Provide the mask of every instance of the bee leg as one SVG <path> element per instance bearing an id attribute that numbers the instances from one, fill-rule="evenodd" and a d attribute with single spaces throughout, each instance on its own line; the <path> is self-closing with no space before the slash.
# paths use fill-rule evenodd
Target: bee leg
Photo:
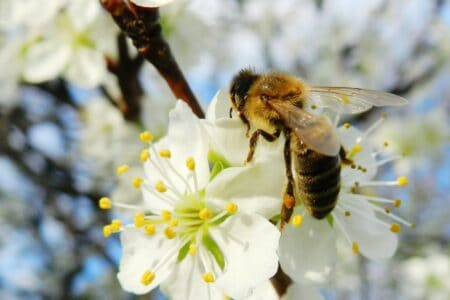
<path id="1" fill-rule="evenodd" d="M 291 160 L 290 137 L 290 132 L 285 132 L 286 139 L 285 140 L 284 150 L 284 154 L 286 174 L 288 181 L 283 198 L 283 204 L 281 210 L 280 217 L 281 215 L 281 221 L 280 228 L 283 229 L 286 223 L 288 223 L 292 214 L 295 205 L 294 188 L 295 184 L 294 179 L 292 172 Z"/>
<path id="2" fill-rule="evenodd" d="M 262 135 L 267 141 L 272 142 L 276 140 L 280 135 L 281 131 L 277 130 L 274 134 L 269 133 L 261 129 L 257 129 L 252 135 L 250 139 L 249 146 L 249 150 L 245 163 L 249 163 L 253 158 L 257 143 L 257 142 L 259 135 Z"/>
<path id="3" fill-rule="evenodd" d="M 346 156 L 346 152 L 343 146 L 342 145 L 339 152 L 340 160 L 341 158 L 341 163 L 347 165 L 351 165 L 353 164 L 353 160 L 347 158 Z"/>
<path id="4" fill-rule="evenodd" d="M 238 114 L 242 122 L 247 126 L 246 137 L 249 137 L 250 127 L 250 123 L 246 117 L 241 113 Z"/>

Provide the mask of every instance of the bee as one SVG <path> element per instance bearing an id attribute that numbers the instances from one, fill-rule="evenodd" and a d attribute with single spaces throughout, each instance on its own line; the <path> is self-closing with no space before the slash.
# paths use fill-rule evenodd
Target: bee
<path id="1" fill-rule="evenodd" d="M 290 218 L 297 199 L 301 200 L 308 213 L 316 219 L 323 219 L 335 208 L 340 190 L 340 179 L 341 163 L 352 163 L 346 156 L 345 149 L 341 146 L 334 127 L 330 122 L 327 117 L 311 113 L 306 109 L 308 104 L 312 102 L 312 107 L 318 107 L 330 109 L 340 114 L 345 113 L 360 113 L 369 109 L 373 106 L 404 105 L 408 102 L 404 98 L 388 93 L 366 89 L 343 87 L 314 87 L 299 79 L 288 74 L 275 72 L 264 74 L 258 74 L 250 70 L 243 69 L 232 79 L 229 96 L 231 101 L 230 118 L 233 108 L 237 110 L 239 118 L 247 125 L 247 137 L 252 130 L 249 142 L 249 151 L 245 162 L 250 162 L 254 155 L 258 139 L 260 135 L 269 142 L 273 142 L 283 133 L 285 140 L 283 155 L 285 163 L 287 182 L 283 198 L 283 203 L 281 211 L 281 226 L 288 222 Z"/>

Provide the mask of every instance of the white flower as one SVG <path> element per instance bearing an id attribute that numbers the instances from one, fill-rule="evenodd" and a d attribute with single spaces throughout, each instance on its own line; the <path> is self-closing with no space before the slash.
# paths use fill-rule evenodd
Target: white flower
<path id="1" fill-rule="evenodd" d="M 367 137 L 383 122 L 384 116 L 364 132 L 361 132 L 347 124 L 337 129 L 347 157 L 354 162 L 351 166 L 342 164 L 341 179 L 341 189 L 336 207 L 325 220 L 317 220 L 308 215 L 303 206 L 296 206 L 291 224 L 285 228 L 281 238 L 279 251 L 281 268 L 296 282 L 323 282 L 332 270 L 336 256 L 335 232 L 342 234 L 354 254 L 360 253 L 368 258 L 375 260 L 384 259 L 393 255 L 397 246 L 397 234 L 401 228 L 401 224 L 412 227 L 414 226 L 391 212 L 402 203 L 400 199 L 387 199 L 362 193 L 360 189 L 365 187 L 384 186 L 403 186 L 408 183 L 408 179 L 402 176 L 394 181 L 373 181 L 379 166 L 398 158 L 398 156 L 394 156 L 378 159 L 384 151 L 376 151 Z"/>
<path id="2" fill-rule="evenodd" d="M 61 75 L 73 83 L 86 88 L 96 87 L 106 78 L 106 64 L 104 56 L 105 51 L 114 51 L 116 34 L 118 30 L 112 23 L 112 21 L 101 8 L 97 0 L 80 0 L 78 1 L 52 1 L 51 5 L 44 5 L 44 19 L 38 18 L 38 24 L 30 23 L 27 19 L 33 19 L 36 12 L 36 8 L 32 10 L 33 16 L 29 16 L 30 12 L 20 13 L 21 9 L 29 4 L 21 3 L 10 7 L 10 12 L 17 20 L 9 30 L 15 30 L 21 33 L 22 41 L 21 51 L 17 53 L 23 62 L 22 69 L 24 79 L 32 83 L 37 83 L 53 79 Z"/>
<path id="3" fill-rule="evenodd" d="M 253 201 L 251 192 L 248 197 L 253 206 L 242 207 L 246 196 L 238 198 L 241 189 L 235 186 L 244 186 L 256 190 L 253 170 L 262 166 L 232 167 L 223 154 L 211 150 L 210 145 L 215 144 L 209 140 L 205 129 L 207 121 L 199 121 L 184 102 L 178 102 L 171 114 L 168 135 L 153 145 L 151 132 L 143 132 L 139 138 L 150 145 L 140 155 L 145 164 L 146 177 L 133 180 L 132 185 L 142 190 L 145 203 L 142 207 L 126 205 L 103 197 L 99 202 L 101 208 L 126 207 L 137 210 L 133 225 L 122 226 L 121 221 L 115 220 L 104 228 L 105 236 L 120 230 L 123 250 L 118 279 L 125 290 L 140 294 L 148 292 L 159 285 L 165 294 L 171 299 L 223 299 L 224 294 L 234 298 L 242 298 L 250 294 L 253 289 L 276 273 L 278 259 L 276 253 L 280 233 L 275 226 L 258 213 L 266 210 L 267 202 L 277 201 L 268 197 L 259 202 Z M 125 173 L 129 167 L 123 166 L 117 173 Z"/>

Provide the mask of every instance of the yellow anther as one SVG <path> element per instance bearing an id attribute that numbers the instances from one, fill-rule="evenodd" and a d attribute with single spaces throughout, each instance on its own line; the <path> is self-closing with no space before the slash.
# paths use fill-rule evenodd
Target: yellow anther
<path id="1" fill-rule="evenodd" d="M 401 227 L 400 224 L 396 223 L 393 223 L 391 226 L 390 231 L 391 229 L 391 232 L 395 233 L 399 233 L 401 231 Z"/>
<path id="2" fill-rule="evenodd" d="M 172 216 L 171 212 L 167 210 L 163 210 L 161 213 L 161 217 L 164 221 L 168 221 L 171 220 Z"/>
<path id="3" fill-rule="evenodd" d="M 159 155 L 164 158 L 171 158 L 171 154 L 170 150 L 166 149 L 162 149 L 159 151 Z"/>
<path id="4" fill-rule="evenodd" d="M 143 179 L 139 177 L 135 177 L 137 178 L 134 178 L 132 182 L 132 186 L 137 189 L 139 189 L 141 186 L 143 182 Z"/>
<path id="5" fill-rule="evenodd" d="M 141 279 L 141 283 L 146 286 L 152 283 L 155 277 L 155 275 L 152 271 L 148 270 L 142 275 Z"/>
<path id="6" fill-rule="evenodd" d="M 194 256 L 195 255 L 197 251 L 197 247 L 196 244 L 192 243 L 189 245 L 189 249 L 188 253 L 190 256 Z"/>
<path id="7" fill-rule="evenodd" d="M 402 187 L 408 185 L 409 181 L 407 177 L 405 176 L 401 176 L 397 178 L 398 185 Z"/>
<path id="8" fill-rule="evenodd" d="M 224 300 L 231 300 L 231 297 L 227 295 L 224 295 Z"/>
<path id="9" fill-rule="evenodd" d="M 238 207 L 237 204 L 233 203 L 234 202 L 230 202 L 226 205 L 225 209 L 229 214 L 233 214 L 237 212 L 238 211 Z"/>
<path id="10" fill-rule="evenodd" d="M 355 144 L 357 145 L 354 145 L 351 151 L 353 152 L 351 153 L 358 153 L 362 151 L 362 146 L 359 144 Z"/>
<path id="11" fill-rule="evenodd" d="M 134 223 L 135 227 L 139 228 L 144 226 L 145 224 L 145 215 L 142 213 L 138 213 L 134 215 Z"/>
<path id="12" fill-rule="evenodd" d="M 385 146 L 383 147 L 388 147 L 389 146 L 389 142 L 388 141 L 384 141 L 383 145 Z"/>
<path id="13" fill-rule="evenodd" d="M 155 188 L 158 192 L 163 193 L 167 191 L 167 188 L 163 182 L 164 181 L 159 180 L 161 181 L 156 182 L 155 187 Z"/>
<path id="14" fill-rule="evenodd" d="M 186 165 L 188 169 L 192 171 L 195 170 L 195 165 L 196 167 L 195 161 L 193 157 L 189 157 L 186 161 Z"/>
<path id="15" fill-rule="evenodd" d="M 129 166 L 125 164 L 120 166 L 119 166 L 116 171 L 117 175 L 119 175 L 119 176 L 123 174 L 129 170 Z"/>
<path id="16" fill-rule="evenodd" d="M 292 217 L 292 225 L 296 227 L 298 227 L 302 224 L 303 220 L 303 216 L 299 214 L 298 214 Z"/>
<path id="17" fill-rule="evenodd" d="M 156 231 L 156 227 L 155 224 L 149 224 L 144 227 L 144 229 L 146 234 L 150 236 L 154 235 Z"/>
<path id="18" fill-rule="evenodd" d="M 206 208 L 203 208 L 198 214 L 199 218 L 203 220 L 206 220 L 211 218 L 212 217 L 212 213 L 210 209 Z"/>
<path id="19" fill-rule="evenodd" d="M 354 254 L 359 254 L 359 247 L 358 243 L 354 242 L 352 244 L 352 250 Z"/>
<path id="20" fill-rule="evenodd" d="M 141 142 L 148 143 L 153 141 L 153 134 L 149 131 L 145 131 L 141 133 L 140 133 L 139 137 L 141 141 Z"/>
<path id="21" fill-rule="evenodd" d="M 151 156 L 149 151 L 147 149 L 143 149 L 140 154 L 140 160 L 143 162 L 148 161 L 146 160 L 150 159 L 150 155 Z"/>
<path id="22" fill-rule="evenodd" d="M 169 226 L 170 226 L 174 227 L 178 225 L 179 223 L 180 222 L 176 219 L 172 219 L 171 221 L 170 219 Z"/>
<path id="23" fill-rule="evenodd" d="M 344 128 L 349 129 L 351 126 L 351 124 L 349 123 L 345 123 L 343 124 Z"/>
<path id="24" fill-rule="evenodd" d="M 103 234 L 105 238 L 107 238 L 111 235 L 113 231 L 112 230 L 111 225 L 105 225 L 103 228 Z"/>
<path id="25" fill-rule="evenodd" d="M 350 98 L 346 95 L 340 95 L 341 97 L 342 102 L 345 104 L 350 104 L 351 102 Z"/>
<path id="26" fill-rule="evenodd" d="M 214 276 L 211 272 L 207 272 L 202 275 L 202 279 L 207 283 L 213 283 L 215 281 L 215 277 Z"/>
<path id="27" fill-rule="evenodd" d="M 111 208 L 112 206 L 111 200 L 107 197 L 102 197 L 101 199 L 100 197 L 98 204 L 100 208 L 106 210 Z"/>
<path id="28" fill-rule="evenodd" d="M 120 220 L 116 219 L 114 219 L 113 221 L 112 219 L 111 226 L 110 224 L 112 231 L 116 232 L 120 230 L 122 226 L 122 222 Z"/>
<path id="29" fill-rule="evenodd" d="M 345 211 L 344 215 L 347 217 L 351 216 L 351 212 L 349 211 Z"/>
<path id="30" fill-rule="evenodd" d="M 391 211 L 388 207 L 384 207 L 386 208 L 384 209 L 387 214 L 390 214 L 391 212 Z"/>
<path id="31" fill-rule="evenodd" d="M 311 109 L 315 110 L 316 108 L 317 110 L 317 106 L 313 104 L 312 106 L 311 104 Z"/>
<path id="32" fill-rule="evenodd" d="M 164 235 L 165 235 L 167 239 L 172 239 L 176 237 L 176 234 L 172 227 L 166 227 L 164 230 Z"/>
<path id="33" fill-rule="evenodd" d="M 394 203 L 394 207 L 398 208 L 399 206 L 400 208 L 402 201 L 401 203 L 401 199 L 395 199 Z"/>

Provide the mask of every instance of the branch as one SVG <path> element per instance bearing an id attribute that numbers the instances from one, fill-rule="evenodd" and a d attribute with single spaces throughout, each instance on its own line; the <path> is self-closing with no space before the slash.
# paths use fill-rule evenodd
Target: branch
<path id="1" fill-rule="evenodd" d="M 130 37 L 141 56 L 142 56 L 154 66 L 166 81 L 176 98 L 183 100 L 187 103 L 198 117 L 204 118 L 204 114 L 200 105 L 187 82 L 172 53 L 168 44 L 162 35 L 158 8 L 149 8 L 139 7 L 131 3 L 127 3 L 123 0 L 100 0 L 101 4 L 111 15 L 116 23 L 127 36 Z"/>

